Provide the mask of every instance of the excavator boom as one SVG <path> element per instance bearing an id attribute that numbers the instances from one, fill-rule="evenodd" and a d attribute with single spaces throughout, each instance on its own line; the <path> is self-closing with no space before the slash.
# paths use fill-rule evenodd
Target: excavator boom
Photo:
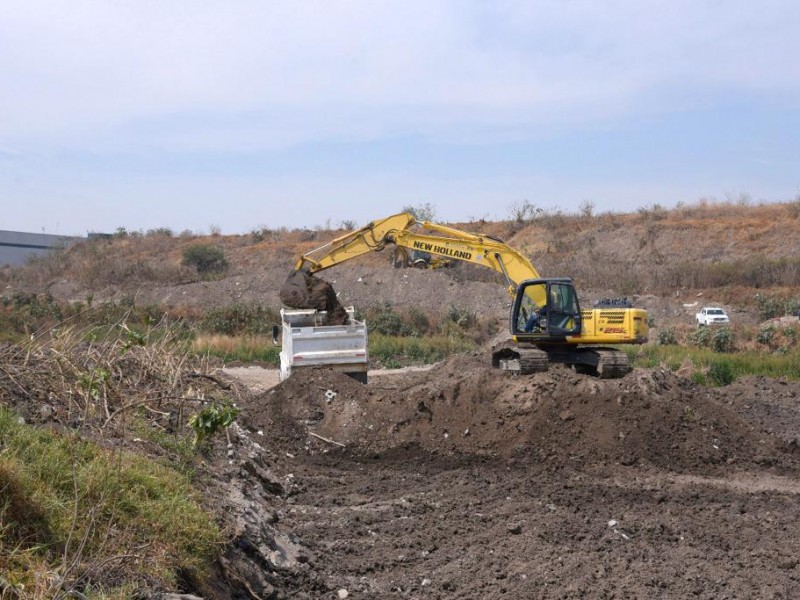
<path id="1" fill-rule="evenodd" d="M 487 267 L 503 274 L 509 286 L 509 292 L 513 296 L 518 285 L 526 279 L 539 279 L 539 274 L 528 258 L 499 240 L 485 235 L 466 232 L 426 221 L 418 223 L 413 216 L 406 212 L 372 222 L 360 229 L 344 235 L 302 256 L 295 265 L 295 270 L 315 273 L 372 251 L 381 251 L 390 243 L 406 249 L 420 251 Z M 438 232 L 443 235 L 424 234 L 411 229 L 416 224 L 423 230 Z"/>

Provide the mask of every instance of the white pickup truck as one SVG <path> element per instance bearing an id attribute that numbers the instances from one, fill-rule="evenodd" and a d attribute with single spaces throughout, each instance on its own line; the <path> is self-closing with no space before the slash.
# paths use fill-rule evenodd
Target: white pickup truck
<path id="1" fill-rule="evenodd" d="M 698 326 L 714 325 L 721 324 L 729 324 L 729 317 L 721 307 L 703 307 L 696 315 L 696 321 Z"/>
<path id="2" fill-rule="evenodd" d="M 282 324 L 273 328 L 273 343 L 282 346 L 280 354 L 280 376 L 281 382 L 289 377 L 293 370 L 306 367 L 325 366 L 344 372 L 362 383 L 367 383 L 368 352 L 367 347 L 367 328 L 365 322 L 356 320 L 353 307 L 346 307 L 347 323 L 340 325 L 328 325 L 326 312 L 309 309 L 280 309 Z"/>

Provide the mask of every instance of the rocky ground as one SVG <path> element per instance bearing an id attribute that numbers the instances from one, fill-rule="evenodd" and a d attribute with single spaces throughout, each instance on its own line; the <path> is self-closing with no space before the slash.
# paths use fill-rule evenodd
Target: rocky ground
<path id="1" fill-rule="evenodd" d="M 557 367 L 546 373 L 514 378 L 487 368 L 483 355 L 454 358 L 430 370 L 374 375 L 366 386 L 327 370 L 300 372 L 278 386 L 268 371 L 260 384 L 257 370 L 245 374 L 252 392 L 242 394 L 240 418 L 229 449 L 227 498 L 223 502 L 237 518 L 236 542 L 224 562 L 229 582 L 234 574 L 247 582 L 252 597 L 301 598 L 677 598 L 794 598 L 800 594 L 800 428 L 799 383 L 753 378 L 714 391 L 662 370 L 637 370 L 620 380 L 600 381 Z"/>

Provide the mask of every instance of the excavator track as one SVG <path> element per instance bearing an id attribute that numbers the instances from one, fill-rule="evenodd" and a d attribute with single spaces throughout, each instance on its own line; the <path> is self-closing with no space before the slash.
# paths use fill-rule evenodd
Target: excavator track
<path id="1" fill-rule="evenodd" d="M 596 376 L 603 379 L 611 379 L 623 377 L 632 370 L 627 354 L 622 351 L 605 347 L 579 347 L 578 350 L 550 348 L 548 354 L 551 361 L 570 366 L 578 372 Z"/>
<path id="2" fill-rule="evenodd" d="M 590 352 L 594 353 L 597 357 L 597 376 L 603 379 L 609 379 L 620 378 L 624 376 L 632 370 L 628 357 L 626 353 L 618 350 L 607 348 L 591 348 Z"/>
<path id="3" fill-rule="evenodd" d="M 516 349 L 504 348 L 493 354 L 493 366 L 500 369 L 511 373 L 524 375 L 547 371 L 549 367 L 549 357 L 547 353 L 542 350 L 535 348 L 518 348 Z"/>

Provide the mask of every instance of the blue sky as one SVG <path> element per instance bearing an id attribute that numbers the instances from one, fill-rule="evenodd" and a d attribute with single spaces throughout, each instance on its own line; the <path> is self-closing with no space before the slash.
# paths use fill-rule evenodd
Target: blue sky
<path id="1" fill-rule="evenodd" d="M 598 212 L 748 195 L 755 201 L 787 201 L 800 193 L 800 2 L 619 1 L 283 2 L 3 0 L 0 9 L 0 228 L 65 234 L 162 227 L 203 232 L 214 226 L 236 234 L 258 227 L 310 227 L 349 220 L 361 223 L 416 205 L 432 203 L 440 220 L 509 217 L 512 203 L 527 200 L 543 209 L 573 211 L 589 200 Z"/>

